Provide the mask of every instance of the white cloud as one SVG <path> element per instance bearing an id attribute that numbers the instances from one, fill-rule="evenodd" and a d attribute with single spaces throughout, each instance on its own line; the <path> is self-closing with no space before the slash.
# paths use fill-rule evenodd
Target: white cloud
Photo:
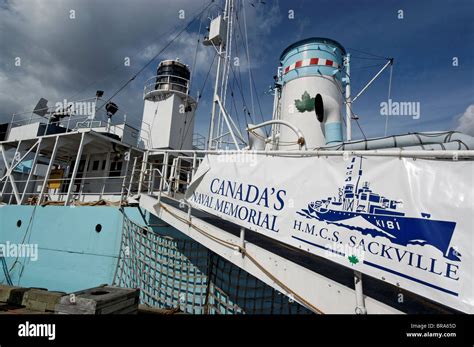
<path id="1" fill-rule="evenodd" d="M 469 135 L 474 136 L 474 104 L 470 104 L 464 112 L 459 118 L 458 121 L 458 127 L 455 129 L 457 130 L 464 133 Z"/>

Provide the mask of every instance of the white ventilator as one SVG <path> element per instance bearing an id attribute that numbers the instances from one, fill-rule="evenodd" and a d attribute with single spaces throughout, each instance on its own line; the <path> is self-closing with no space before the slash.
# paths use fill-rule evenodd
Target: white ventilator
<path id="1" fill-rule="evenodd" d="M 330 144 L 343 142 L 342 123 L 342 108 L 343 104 L 342 85 L 342 71 L 343 57 L 346 53 L 343 47 L 335 41 L 323 38 L 310 38 L 296 43 L 285 49 L 280 58 L 281 66 L 277 84 L 281 86 L 280 112 L 275 114 L 279 114 L 279 119 L 286 121 L 302 131 L 308 150 Z M 279 150 L 299 149 L 294 133 L 289 127 L 281 127 L 278 145 Z"/>

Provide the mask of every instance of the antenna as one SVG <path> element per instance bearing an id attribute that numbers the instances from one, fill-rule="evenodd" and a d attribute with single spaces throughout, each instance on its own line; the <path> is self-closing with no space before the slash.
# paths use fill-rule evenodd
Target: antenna
<path id="1" fill-rule="evenodd" d="M 45 98 L 40 98 L 33 111 L 33 113 L 42 117 L 46 117 L 45 116 L 48 111 L 48 105 L 47 107 L 48 100 L 44 99 Z"/>

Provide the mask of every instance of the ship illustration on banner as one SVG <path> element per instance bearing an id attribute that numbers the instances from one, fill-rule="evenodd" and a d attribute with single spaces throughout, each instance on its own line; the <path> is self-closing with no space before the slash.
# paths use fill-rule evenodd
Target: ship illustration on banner
<path id="1" fill-rule="evenodd" d="M 313 218 L 334 225 L 357 231 L 364 235 L 381 236 L 388 238 L 392 243 L 403 246 L 411 245 L 430 245 L 441 251 L 446 259 L 460 261 L 461 254 L 449 245 L 457 222 L 430 219 L 431 215 L 427 213 L 421 213 L 421 218 L 408 217 L 398 209 L 403 207 L 402 202 L 387 198 L 371 190 L 369 182 L 362 182 L 362 167 L 363 157 L 353 157 L 347 169 L 345 184 L 338 192 L 338 197 L 330 197 L 309 203 L 306 209 L 302 209 L 297 213 L 308 218 Z M 357 169 L 357 158 L 359 161 Z"/>

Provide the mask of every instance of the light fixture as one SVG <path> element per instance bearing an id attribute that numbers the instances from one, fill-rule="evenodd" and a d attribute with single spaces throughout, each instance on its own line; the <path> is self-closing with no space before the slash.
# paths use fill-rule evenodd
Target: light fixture
<path id="1" fill-rule="evenodd" d="M 118 107 L 115 103 L 111 102 L 108 102 L 105 107 L 107 112 L 107 116 L 110 118 L 117 112 L 119 108 Z"/>

